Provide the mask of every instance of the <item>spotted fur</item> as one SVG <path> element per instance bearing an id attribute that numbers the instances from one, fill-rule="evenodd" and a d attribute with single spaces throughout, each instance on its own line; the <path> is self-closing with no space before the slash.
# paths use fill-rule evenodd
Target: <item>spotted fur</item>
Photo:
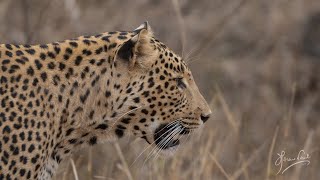
<path id="1" fill-rule="evenodd" d="M 185 135 L 202 125 L 208 118 L 211 112 L 206 102 L 200 93 L 193 79 L 191 72 L 181 58 L 163 44 L 154 38 L 149 25 L 145 23 L 133 31 L 125 32 L 121 31 L 104 33 L 93 36 L 82 36 L 74 39 L 42 45 L 22 45 L 0 44 L 0 179 L 51 179 L 60 162 L 81 146 L 92 145 L 114 138 L 121 138 L 129 134 L 145 139 L 149 144 L 153 144 L 164 151 L 179 144 L 176 138 L 170 137 L 165 145 L 161 140 L 179 126 L 180 130 L 177 134 Z M 176 128 L 170 128 L 174 122 Z"/>

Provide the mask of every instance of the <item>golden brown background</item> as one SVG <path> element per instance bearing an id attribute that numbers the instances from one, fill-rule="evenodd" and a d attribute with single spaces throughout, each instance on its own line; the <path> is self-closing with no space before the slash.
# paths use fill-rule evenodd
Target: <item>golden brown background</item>
<path id="1" fill-rule="evenodd" d="M 159 39 L 184 57 L 192 70 L 200 89 L 213 109 L 213 116 L 201 131 L 189 138 L 187 143 L 178 149 L 177 153 L 171 158 L 148 156 L 150 151 L 146 151 L 137 159 L 138 155 L 148 146 L 144 141 L 127 138 L 116 142 L 83 149 L 64 162 L 60 167 L 55 179 L 105 179 L 110 180 L 133 179 L 160 180 L 183 179 L 195 180 L 200 179 L 315 179 L 320 179 L 320 0 L 135 0 L 0 0 L 0 43 L 32 44 L 47 43 L 95 33 L 118 30 L 132 30 L 147 20 Z M 277 173 L 279 169 L 274 163 L 283 149 L 288 157 L 296 157 L 300 150 L 305 150 L 311 157 L 309 166 L 298 165 L 289 169 L 282 175 Z"/>

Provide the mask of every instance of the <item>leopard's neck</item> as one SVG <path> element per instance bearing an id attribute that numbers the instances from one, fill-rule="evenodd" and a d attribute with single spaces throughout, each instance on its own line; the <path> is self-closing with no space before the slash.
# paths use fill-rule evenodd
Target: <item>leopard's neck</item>
<path id="1" fill-rule="evenodd" d="M 94 145 L 100 142 L 124 136 L 125 132 L 117 122 L 127 113 L 134 110 L 139 107 L 130 106 L 129 100 L 126 94 L 129 91 L 125 88 L 130 80 L 126 79 L 124 73 L 120 71 L 114 58 L 118 48 L 125 40 L 123 37 L 120 41 L 117 37 L 121 32 L 117 34 L 110 35 L 104 35 L 89 38 L 81 37 L 76 40 L 66 41 L 56 45 L 52 44 L 48 45 L 47 51 L 42 51 L 48 54 L 49 50 L 59 47 L 62 52 L 51 61 L 44 61 L 44 66 L 48 67 L 50 63 L 54 63 L 54 68 L 46 70 L 46 79 L 39 82 L 43 88 L 45 106 L 49 114 L 48 118 L 53 120 L 52 130 L 55 138 L 53 143 L 55 144 L 48 161 L 55 162 L 50 164 L 61 163 L 59 162 L 75 150 L 83 146 Z M 131 88 L 138 88 L 138 83 Z M 40 172 L 47 172 L 48 168 L 45 169 Z M 71 44 L 72 50 L 69 49 Z"/>

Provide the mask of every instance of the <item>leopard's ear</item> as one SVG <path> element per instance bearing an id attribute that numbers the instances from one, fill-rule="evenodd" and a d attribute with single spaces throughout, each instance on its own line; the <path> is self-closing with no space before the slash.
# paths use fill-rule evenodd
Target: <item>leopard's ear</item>
<path id="1" fill-rule="evenodd" d="M 139 27 L 134 30 L 134 32 L 138 33 L 143 29 L 147 30 L 151 32 L 152 32 L 151 28 L 148 22 L 149 21 L 145 21 L 144 23 L 139 26 Z"/>
<path id="2" fill-rule="evenodd" d="M 132 68 L 136 66 L 137 65 L 144 67 L 148 65 L 148 59 L 150 59 L 154 54 L 154 49 L 150 43 L 150 39 L 154 36 L 149 25 L 147 22 L 145 22 L 133 31 L 137 34 L 122 44 L 117 53 L 117 59 L 119 59 L 128 63 L 130 68 Z"/>

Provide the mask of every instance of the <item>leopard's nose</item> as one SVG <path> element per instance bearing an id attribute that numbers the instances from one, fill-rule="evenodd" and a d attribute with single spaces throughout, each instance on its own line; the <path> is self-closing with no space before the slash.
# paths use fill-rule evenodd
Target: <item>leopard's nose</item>
<path id="1" fill-rule="evenodd" d="M 204 124 L 210 117 L 210 114 L 204 115 L 203 113 L 200 117 Z"/>

